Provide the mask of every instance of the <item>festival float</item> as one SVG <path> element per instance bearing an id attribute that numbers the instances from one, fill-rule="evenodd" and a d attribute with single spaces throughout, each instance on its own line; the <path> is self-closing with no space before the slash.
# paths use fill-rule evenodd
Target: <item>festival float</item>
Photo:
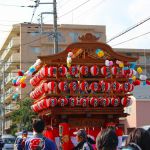
<path id="1" fill-rule="evenodd" d="M 78 38 L 80 42 L 70 44 L 65 50 L 59 53 L 47 56 L 39 56 L 37 62 L 29 68 L 28 72 L 26 72 L 26 76 L 31 75 L 30 83 L 34 89 L 30 92 L 30 97 L 35 100 L 32 106 L 31 106 L 34 112 L 38 113 L 39 117 L 44 119 L 47 126 L 53 130 L 57 130 L 59 127 L 59 136 L 63 137 L 65 135 L 71 136 L 70 132 L 75 131 L 80 128 L 84 128 L 90 134 L 95 137 L 100 130 L 101 127 L 108 126 L 113 126 L 119 123 L 119 118 L 129 115 L 124 112 L 124 108 L 132 104 L 132 99 L 131 97 L 134 86 L 142 84 L 149 83 L 146 76 L 142 74 L 142 67 L 136 67 L 137 58 L 130 57 L 114 51 L 109 45 L 97 41 L 98 39 L 93 34 L 88 33 Z M 12 84 L 17 84 L 18 79 Z M 25 75 L 19 79 L 21 80 Z M 137 78 L 139 74 L 140 78 Z"/>

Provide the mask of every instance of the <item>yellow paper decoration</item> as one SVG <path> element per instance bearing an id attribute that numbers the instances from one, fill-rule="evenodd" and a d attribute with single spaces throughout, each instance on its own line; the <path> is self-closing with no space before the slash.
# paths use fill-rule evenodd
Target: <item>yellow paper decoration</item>
<path id="1" fill-rule="evenodd" d="M 137 70 L 137 71 L 140 75 L 143 71 L 141 67 L 138 67 Z"/>
<path id="2" fill-rule="evenodd" d="M 132 80 L 135 81 L 136 80 L 136 76 L 132 76 Z"/>
<path id="3" fill-rule="evenodd" d="M 99 57 L 103 57 L 104 56 L 104 52 L 102 51 L 101 50 L 98 54 Z"/>
<path id="4" fill-rule="evenodd" d="M 121 62 L 119 65 L 120 68 L 123 68 L 124 66 L 123 62 L 122 64 Z"/>

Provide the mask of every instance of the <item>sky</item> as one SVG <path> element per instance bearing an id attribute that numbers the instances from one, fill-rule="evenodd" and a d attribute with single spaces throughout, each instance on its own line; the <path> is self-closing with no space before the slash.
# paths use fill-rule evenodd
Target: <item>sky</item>
<path id="1" fill-rule="evenodd" d="M 57 0 L 58 24 L 75 24 L 98 25 L 106 25 L 106 30 L 107 40 L 108 40 L 122 32 L 128 28 L 132 26 L 149 17 L 150 17 L 150 13 L 149 8 L 150 4 L 150 0 Z M 39 23 L 39 16 L 41 12 L 50 12 L 53 10 L 51 4 L 40 4 L 37 8 L 33 17 L 34 8 L 26 7 L 19 7 L 22 6 L 30 6 L 35 5 L 34 0 L 0 0 L 0 41 L 0 48 L 2 45 L 9 33 L 11 29 L 13 24 L 25 22 L 30 22 L 35 23 Z M 150 33 L 130 41 L 120 44 L 119 43 L 123 42 L 146 33 L 150 31 L 150 20 L 149 20 L 138 27 L 114 40 L 108 43 L 110 45 L 113 47 L 121 48 L 150 49 Z M 53 15 L 44 15 L 44 23 L 53 23 Z M 54 0 L 42 0 L 40 2 L 51 2 Z"/>

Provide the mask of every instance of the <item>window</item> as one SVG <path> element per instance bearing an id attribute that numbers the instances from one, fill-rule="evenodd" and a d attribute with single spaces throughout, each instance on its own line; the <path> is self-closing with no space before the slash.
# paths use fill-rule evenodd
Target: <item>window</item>
<path id="1" fill-rule="evenodd" d="M 41 52 L 41 48 L 39 47 L 32 47 L 31 49 L 33 53 L 35 53 L 39 54 Z"/>

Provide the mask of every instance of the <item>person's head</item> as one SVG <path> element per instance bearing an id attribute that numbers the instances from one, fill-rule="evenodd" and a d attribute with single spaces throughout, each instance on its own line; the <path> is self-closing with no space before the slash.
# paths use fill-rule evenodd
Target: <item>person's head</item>
<path id="1" fill-rule="evenodd" d="M 44 131 L 45 125 L 43 120 L 41 119 L 34 119 L 32 124 L 33 130 L 37 133 L 42 133 Z"/>
<path id="2" fill-rule="evenodd" d="M 73 133 L 76 135 L 77 142 L 81 142 L 85 140 L 87 140 L 87 135 L 85 130 L 83 129 L 81 129 L 76 132 Z"/>
<path id="3" fill-rule="evenodd" d="M 150 134 L 147 132 L 149 131 L 147 131 L 142 128 L 137 128 L 133 130 L 129 135 L 126 141 L 126 146 L 130 144 L 130 143 L 134 143 L 138 145 L 142 150 L 149 150 L 150 148 Z"/>
<path id="4" fill-rule="evenodd" d="M 22 133 L 22 138 L 26 138 L 28 135 L 28 131 L 27 130 L 23 130 Z"/>
<path id="5" fill-rule="evenodd" d="M 96 144 L 97 150 L 116 150 L 118 143 L 118 138 L 116 134 L 114 129 L 108 128 L 107 129 L 103 129 L 98 135 L 96 139 Z"/>

